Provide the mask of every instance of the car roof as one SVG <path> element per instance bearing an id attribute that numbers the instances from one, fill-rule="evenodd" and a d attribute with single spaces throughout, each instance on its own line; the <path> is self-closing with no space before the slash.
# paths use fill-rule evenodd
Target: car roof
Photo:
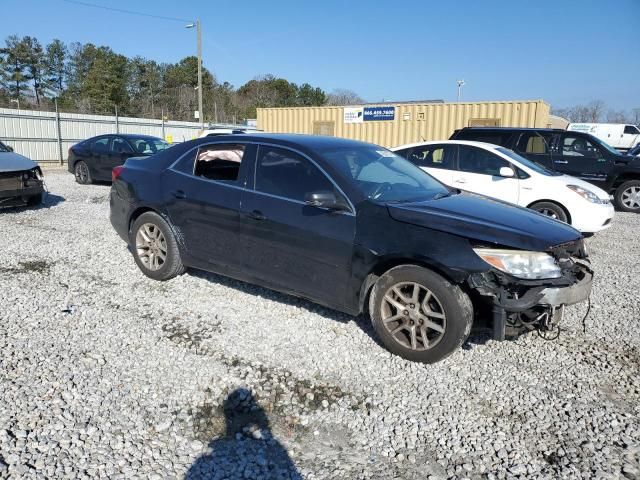
<path id="1" fill-rule="evenodd" d="M 395 147 L 391 148 L 392 152 L 400 149 L 409 148 L 428 145 L 441 144 L 446 144 L 465 145 L 474 146 L 490 150 L 494 150 L 501 147 L 501 146 L 484 142 L 468 140 L 443 140 L 439 141 L 435 141 L 419 142 L 408 144 L 402 145 Z"/>
<path id="2" fill-rule="evenodd" d="M 562 129 L 556 128 L 550 128 L 542 127 L 538 128 L 534 127 L 464 127 L 458 130 L 461 131 L 467 131 L 471 130 L 486 131 L 511 131 L 515 132 L 526 131 L 536 131 L 559 132 L 565 132 L 567 131 Z"/>
<path id="3" fill-rule="evenodd" d="M 107 134 L 102 134 L 91 137 L 86 139 L 85 141 L 92 140 L 98 138 L 113 136 L 117 136 L 127 138 L 135 138 L 150 139 L 163 140 L 160 138 L 155 136 L 142 134 L 117 133 L 105 133 Z"/>
<path id="4" fill-rule="evenodd" d="M 342 147 L 371 146 L 372 144 L 364 142 L 337 137 L 305 134 L 259 133 L 248 132 L 243 134 L 221 135 L 213 137 L 204 137 L 192 141 L 197 143 L 218 142 L 230 141 L 232 142 L 245 141 L 264 142 L 276 144 L 293 148 L 300 148 L 318 151 L 331 148 Z"/>

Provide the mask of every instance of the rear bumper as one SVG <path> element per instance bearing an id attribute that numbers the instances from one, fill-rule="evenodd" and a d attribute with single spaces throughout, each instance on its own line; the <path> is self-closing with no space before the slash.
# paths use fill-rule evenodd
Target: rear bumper
<path id="1" fill-rule="evenodd" d="M 110 194 L 110 221 L 113 227 L 121 238 L 128 243 L 129 241 L 129 221 L 133 208 L 131 204 L 125 200 L 112 188 Z"/>

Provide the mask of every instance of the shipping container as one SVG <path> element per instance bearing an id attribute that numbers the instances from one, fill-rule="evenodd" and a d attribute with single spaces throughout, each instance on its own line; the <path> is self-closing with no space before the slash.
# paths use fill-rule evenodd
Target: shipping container
<path id="1" fill-rule="evenodd" d="M 335 136 L 365 141 L 389 147 L 415 142 L 447 139 L 457 129 L 467 126 L 540 127 L 547 127 L 549 123 L 550 106 L 542 100 L 531 101 L 507 101 L 440 103 L 387 103 L 347 106 L 257 108 L 257 127 L 265 132 L 282 133 L 299 133 Z"/>

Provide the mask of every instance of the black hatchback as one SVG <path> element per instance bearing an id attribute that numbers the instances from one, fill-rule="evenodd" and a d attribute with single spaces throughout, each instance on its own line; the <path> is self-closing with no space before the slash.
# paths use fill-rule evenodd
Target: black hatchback
<path id="1" fill-rule="evenodd" d="M 112 169 L 117 166 L 121 165 L 128 159 L 132 157 L 146 157 L 167 149 L 170 145 L 166 141 L 153 136 L 128 134 L 110 134 L 93 137 L 83 141 L 71 147 L 68 152 L 68 171 L 74 174 L 77 182 L 83 184 L 89 184 L 95 181 L 110 181 Z"/>
<path id="2" fill-rule="evenodd" d="M 110 222 L 129 248 L 142 273 L 156 280 L 167 280 L 191 268 L 208 270 L 292 294 L 353 315 L 367 312 L 380 339 L 390 351 L 410 360 L 434 363 L 454 351 L 465 341 L 473 325 L 489 328 L 496 340 L 524 329 L 554 330 L 562 317 L 564 306 L 587 299 L 591 289 L 592 275 L 580 233 L 567 225 L 540 214 L 494 200 L 448 188 L 411 163 L 380 146 L 330 137 L 295 135 L 248 134 L 199 139 L 181 144 L 147 159 L 129 161 L 113 170 L 110 204 Z"/>

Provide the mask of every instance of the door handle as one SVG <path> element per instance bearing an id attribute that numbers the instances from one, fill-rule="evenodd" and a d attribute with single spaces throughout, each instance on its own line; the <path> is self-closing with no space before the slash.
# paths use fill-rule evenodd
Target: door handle
<path id="1" fill-rule="evenodd" d="M 261 221 L 266 219 L 266 217 L 261 211 L 257 210 L 253 210 L 247 214 L 247 217 L 252 219 L 255 220 Z"/>
<path id="2" fill-rule="evenodd" d="M 185 192 L 181 190 L 176 190 L 178 191 L 173 191 L 172 194 L 175 198 L 180 199 L 184 199 L 186 198 L 186 194 Z"/>
<path id="3" fill-rule="evenodd" d="M 559 160 L 555 160 L 554 163 L 561 164 L 568 164 L 568 161 Z"/>
<path id="4" fill-rule="evenodd" d="M 453 181 L 456 183 L 460 183 L 463 184 L 468 182 L 464 179 L 458 179 Z"/>

